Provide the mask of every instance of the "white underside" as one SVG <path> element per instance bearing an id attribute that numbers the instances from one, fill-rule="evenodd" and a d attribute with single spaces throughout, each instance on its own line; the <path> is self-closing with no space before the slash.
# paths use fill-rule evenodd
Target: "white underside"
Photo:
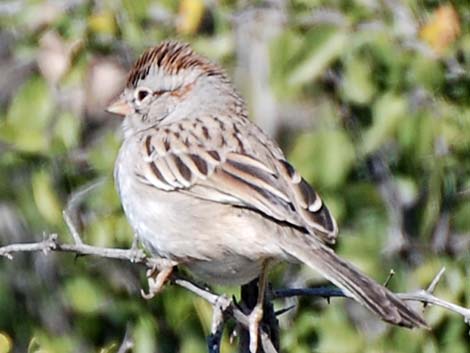
<path id="1" fill-rule="evenodd" d="M 230 284 L 238 284 L 247 283 L 259 275 L 262 262 L 268 258 L 278 258 L 284 255 L 276 243 L 272 241 L 274 229 L 268 225 L 273 222 L 264 220 L 261 216 L 253 212 L 213 202 L 200 200 L 176 191 L 165 192 L 141 183 L 129 174 L 130 167 L 116 167 L 115 175 L 125 213 L 131 226 L 148 251 L 155 255 L 177 261 L 185 266 L 198 277 L 207 283 Z M 125 158 L 122 149 L 119 158 Z"/>

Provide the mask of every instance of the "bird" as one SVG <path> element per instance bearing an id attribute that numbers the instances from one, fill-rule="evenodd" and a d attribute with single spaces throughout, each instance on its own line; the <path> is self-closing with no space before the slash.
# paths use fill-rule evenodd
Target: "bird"
<path id="1" fill-rule="evenodd" d="M 174 266 L 183 266 L 198 278 L 210 284 L 243 285 L 259 277 L 259 292 L 257 304 L 250 315 L 250 352 L 256 352 L 264 295 L 269 269 L 275 264 L 283 261 L 306 264 L 386 322 L 409 328 L 427 328 L 426 321 L 395 294 L 366 275 L 352 264 L 336 255 L 331 246 L 337 239 L 338 229 L 335 219 L 318 193 L 287 160 L 279 145 L 249 118 L 245 102 L 221 67 L 193 50 L 190 45 L 172 40 L 166 40 L 146 50 L 134 63 L 122 92 L 108 107 L 107 111 L 123 117 L 123 140 L 115 163 L 114 178 L 124 212 L 138 240 L 154 256 L 167 260 L 168 264 L 155 275 L 149 274 L 150 297 L 159 292 L 172 273 Z"/>

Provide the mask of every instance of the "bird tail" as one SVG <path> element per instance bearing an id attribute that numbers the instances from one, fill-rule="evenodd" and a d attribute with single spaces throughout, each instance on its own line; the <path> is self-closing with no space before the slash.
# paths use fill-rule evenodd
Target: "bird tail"
<path id="1" fill-rule="evenodd" d="M 290 238 L 283 246 L 285 252 L 303 262 L 321 274 L 327 279 L 340 288 L 349 296 L 379 316 L 385 321 L 393 324 L 411 328 L 417 327 L 428 328 L 428 327 L 423 317 L 412 309 L 388 289 L 373 280 L 362 273 L 351 264 L 338 257 L 332 250 L 324 245 L 317 242 L 309 244 L 309 241 L 305 239 L 298 239 L 298 245 Z"/>

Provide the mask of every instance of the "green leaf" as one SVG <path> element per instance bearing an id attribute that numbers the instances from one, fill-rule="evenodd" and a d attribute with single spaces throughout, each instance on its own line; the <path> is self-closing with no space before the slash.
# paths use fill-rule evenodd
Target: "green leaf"
<path id="1" fill-rule="evenodd" d="M 136 353 L 154 353 L 156 348 L 156 338 L 155 340 L 156 333 L 156 329 L 155 324 L 152 318 L 148 316 L 141 316 L 139 320 L 134 331 L 134 338 L 135 344 L 133 352 Z"/>
<path id="2" fill-rule="evenodd" d="M 200 339 L 200 337 L 194 333 L 194 334 L 185 335 L 179 352 L 182 353 L 186 353 L 207 352 L 207 347 L 204 341 Z M 221 352 L 225 348 L 227 352 L 231 351 L 231 346 L 226 346 L 228 347 L 222 347 Z"/>
<path id="3" fill-rule="evenodd" d="M 93 313 L 100 310 L 104 305 L 106 298 L 101 288 L 96 283 L 89 279 L 84 277 L 76 277 L 66 282 L 65 293 L 70 305 L 76 312 L 83 313 Z"/>
<path id="4" fill-rule="evenodd" d="M 309 45 L 305 45 L 306 50 L 304 50 L 300 53 L 302 57 L 299 64 L 293 70 L 288 81 L 289 86 L 301 85 L 313 81 L 320 76 L 331 63 L 334 60 L 340 56 L 345 49 L 348 37 L 346 33 L 336 28 L 328 27 L 319 27 L 307 34 L 305 41 Z"/>
<path id="5" fill-rule="evenodd" d="M 452 223 L 458 232 L 463 234 L 468 233 L 470 234 L 470 202 L 462 202 L 461 204 L 457 206 L 452 218 Z"/>
<path id="6" fill-rule="evenodd" d="M 304 177 L 315 185 L 330 188 L 334 188 L 343 183 L 347 176 L 352 166 L 355 159 L 355 155 L 354 146 L 346 133 L 340 130 L 323 130 L 304 134 L 299 137 L 290 157 L 293 163 Z"/>
<path id="7" fill-rule="evenodd" d="M 93 168 L 98 171 L 104 173 L 110 173 L 113 169 L 114 164 L 119 148 L 121 142 L 114 132 L 109 132 L 104 136 L 102 137 L 92 149 L 88 155 L 89 161 Z"/>
<path id="8" fill-rule="evenodd" d="M 149 12 L 149 7 L 150 1 L 148 0 L 124 0 L 122 1 L 123 5 L 123 9 L 124 8 L 131 19 L 136 21 L 136 22 L 140 21 L 144 19 L 148 16 Z"/>
<path id="9" fill-rule="evenodd" d="M 69 336 L 63 336 L 50 333 L 46 332 L 42 330 L 37 330 L 31 340 L 28 346 L 28 353 L 71 353 L 75 351 L 74 347 L 76 348 L 78 342 L 74 342 Z"/>
<path id="10" fill-rule="evenodd" d="M 364 337 L 353 330 L 350 329 L 348 321 L 346 318 L 345 311 L 342 303 L 335 303 L 335 305 L 328 306 L 322 319 L 322 324 L 319 328 L 319 344 L 317 350 L 319 352 L 336 352 L 349 353 L 364 352 Z M 336 329 L 331 330 L 331 326 Z"/>
<path id="11" fill-rule="evenodd" d="M 296 91 L 291 89 L 286 89 L 288 79 L 293 66 L 293 59 L 295 59 L 295 54 L 301 51 L 303 47 L 303 42 L 302 37 L 292 30 L 288 29 L 282 33 L 271 42 L 270 52 L 271 68 L 270 78 L 273 88 L 280 99 L 285 99 L 287 95 L 292 95 Z"/>
<path id="12" fill-rule="evenodd" d="M 415 86 L 421 86 L 427 89 L 435 92 L 439 89 L 441 85 L 444 81 L 444 76 L 443 67 L 441 63 L 433 58 L 425 56 L 417 55 L 411 63 L 407 72 L 407 79 L 410 85 Z"/>
<path id="13" fill-rule="evenodd" d="M 373 110 L 373 125 L 365 132 L 362 147 L 364 153 L 368 154 L 377 150 L 390 138 L 394 136 L 402 120 L 405 119 L 407 111 L 407 102 L 403 97 L 388 93 L 378 99 L 374 105 Z"/>
<path id="14" fill-rule="evenodd" d="M 62 208 L 60 202 L 54 189 L 53 182 L 51 176 L 47 171 L 43 169 L 34 173 L 32 177 L 32 184 L 33 196 L 36 206 L 40 213 L 49 223 L 57 224 L 62 220 L 61 212 Z"/>
<path id="15" fill-rule="evenodd" d="M 366 104 L 370 102 L 375 93 L 375 89 L 371 75 L 371 63 L 363 58 L 355 55 L 348 58 L 345 63 L 345 74 L 343 80 L 342 79 L 341 91 L 346 100 L 359 104 Z"/>
<path id="16" fill-rule="evenodd" d="M 80 119 L 69 112 L 63 112 L 58 118 L 54 126 L 54 136 L 56 141 L 62 146 L 69 150 L 77 146 L 79 142 L 80 132 L 80 127 L 81 123 Z"/>
<path id="17" fill-rule="evenodd" d="M 433 152 L 435 133 L 435 131 L 442 131 L 439 127 L 440 123 L 433 117 L 432 117 L 430 112 L 422 112 L 424 113 L 413 115 L 401 120 L 401 121 L 398 127 L 397 134 L 398 141 L 405 150 L 405 156 L 415 161 L 419 161 L 422 160 L 423 156 L 428 156 Z"/>
<path id="18" fill-rule="evenodd" d="M 54 109 L 53 98 L 49 89 L 45 81 L 38 77 L 33 77 L 23 85 L 15 96 L 8 111 L 5 122 L 0 129 L 0 139 L 6 142 L 14 145 L 17 149 L 28 152 L 46 152 L 49 145 L 47 128 L 51 118 Z"/>
<path id="19" fill-rule="evenodd" d="M 119 347 L 119 345 L 117 343 L 113 342 L 100 349 L 99 353 L 116 353 Z"/>
<path id="20" fill-rule="evenodd" d="M 427 198 L 425 203 L 422 207 L 422 220 L 420 226 L 420 235 L 425 237 L 429 237 L 436 224 L 439 219 L 439 215 L 441 210 L 442 204 L 442 196 L 443 198 L 441 187 L 442 173 L 441 168 L 436 162 L 432 167 L 432 172 L 430 176 L 426 186 Z"/>

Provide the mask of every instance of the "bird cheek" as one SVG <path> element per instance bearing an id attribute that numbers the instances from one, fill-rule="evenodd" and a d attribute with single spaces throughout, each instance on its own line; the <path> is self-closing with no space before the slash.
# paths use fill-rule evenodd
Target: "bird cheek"
<path id="1" fill-rule="evenodd" d="M 171 104 L 166 97 L 159 97 L 159 98 L 151 103 L 148 107 L 147 111 L 148 115 L 152 117 L 152 119 L 159 121 L 160 121 L 165 117 L 166 117 L 171 109 Z"/>

